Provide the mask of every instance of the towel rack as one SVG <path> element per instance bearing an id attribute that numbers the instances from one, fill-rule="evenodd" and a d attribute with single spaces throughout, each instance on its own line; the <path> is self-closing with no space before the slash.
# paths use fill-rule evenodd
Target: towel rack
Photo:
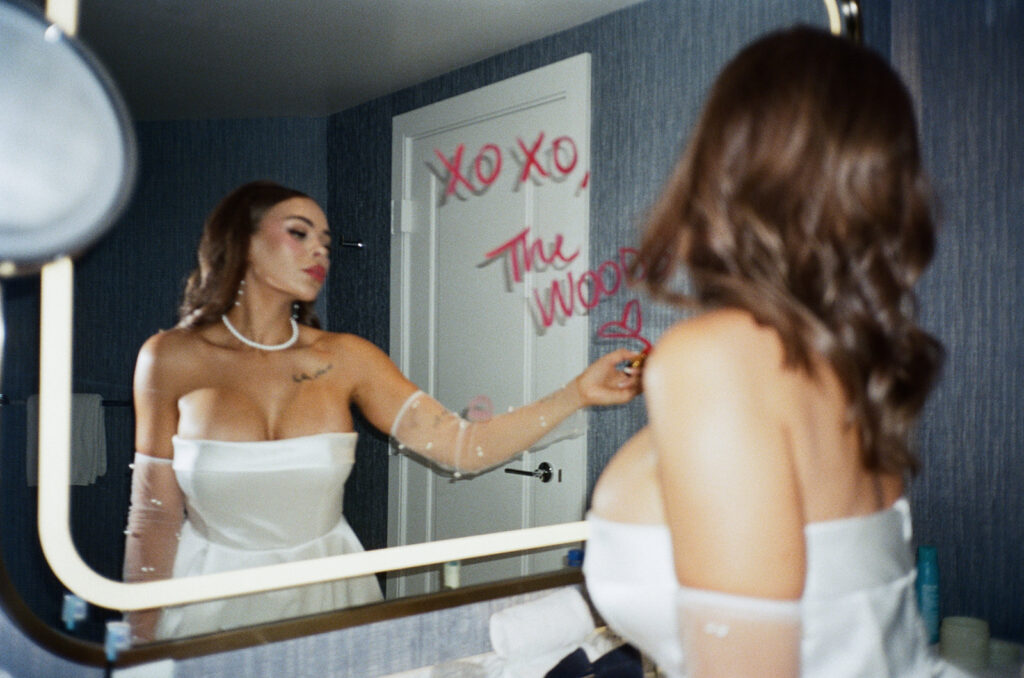
<path id="1" fill-rule="evenodd" d="M 133 405 L 133 401 L 129 400 L 107 399 L 103 399 L 100 404 L 105 407 L 127 407 Z M 10 405 L 23 405 L 27 402 L 24 400 L 14 400 L 5 394 L 0 394 L 0 407 Z"/>

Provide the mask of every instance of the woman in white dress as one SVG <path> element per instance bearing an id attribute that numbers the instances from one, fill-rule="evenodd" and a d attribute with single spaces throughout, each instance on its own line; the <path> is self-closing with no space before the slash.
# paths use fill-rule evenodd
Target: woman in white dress
<path id="1" fill-rule="evenodd" d="M 596 484 L 590 512 L 591 534 L 584 563 L 589 594 L 609 625 L 649 654 L 667 676 L 785 677 L 802 675 L 825 678 L 953 675 L 955 670 L 931 656 L 914 600 L 910 521 L 903 482 L 919 463 L 909 444 L 910 430 L 937 376 L 942 347 L 916 323 L 914 285 L 932 258 L 935 236 L 910 97 L 885 60 L 851 42 L 814 29 L 800 27 L 768 35 L 742 51 L 718 76 L 693 135 L 661 198 L 653 208 L 636 263 L 652 293 L 698 311 L 661 336 L 645 365 L 643 382 L 650 423 L 616 454 Z M 690 274 L 691 292 L 672 289 L 682 267 Z"/>
<path id="2" fill-rule="evenodd" d="M 530 447 L 561 421 L 583 406 L 625 403 L 638 392 L 638 376 L 616 368 L 636 355 L 624 349 L 603 356 L 567 385 L 544 399 L 486 421 L 469 423 L 418 390 L 375 345 L 354 335 L 321 331 L 311 306 L 324 284 L 329 266 L 330 235 L 325 214 L 308 195 L 268 182 L 253 182 L 236 189 L 217 206 L 206 222 L 198 254 L 199 264 L 187 283 L 178 326 L 149 338 L 140 351 L 135 372 L 136 448 L 124 567 L 125 581 L 162 579 L 362 550 L 341 511 L 344 483 L 354 460 L 355 438 L 351 407 L 356 406 L 371 424 L 439 467 L 457 475 L 479 473 Z M 382 597 L 374 576 L 128 615 L 136 642 L 195 634 L 375 601 Z"/>

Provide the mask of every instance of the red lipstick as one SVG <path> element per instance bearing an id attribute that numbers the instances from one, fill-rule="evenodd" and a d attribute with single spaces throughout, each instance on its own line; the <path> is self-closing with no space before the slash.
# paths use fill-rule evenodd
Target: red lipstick
<path id="1" fill-rule="evenodd" d="M 326 278 L 326 270 L 324 266 L 316 265 L 303 270 L 308 274 L 317 280 L 318 282 L 323 283 Z"/>

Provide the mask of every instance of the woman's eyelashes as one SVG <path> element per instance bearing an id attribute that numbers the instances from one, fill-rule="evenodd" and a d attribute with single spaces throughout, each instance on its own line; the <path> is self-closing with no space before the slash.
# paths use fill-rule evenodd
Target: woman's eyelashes
<path id="1" fill-rule="evenodd" d="M 311 234 L 310 230 L 299 227 L 289 228 L 287 232 L 299 242 L 304 242 Z M 323 237 L 320 241 L 320 244 L 324 250 L 325 254 L 329 257 L 332 252 L 332 247 L 331 242 L 327 237 Z"/>

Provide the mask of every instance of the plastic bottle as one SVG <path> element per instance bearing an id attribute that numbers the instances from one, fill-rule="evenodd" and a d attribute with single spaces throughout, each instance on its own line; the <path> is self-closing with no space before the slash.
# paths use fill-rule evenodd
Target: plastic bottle
<path id="1" fill-rule="evenodd" d="M 74 631 L 77 622 L 85 620 L 87 617 L 88 606 L 85 600 L 74 594 L 69 593 L 65 593 L 63 599 L 61 617 L 67 631 Z"/>
<path id="2" fill-rule="evenodd" d="M 451 561 L 445 563 L 443 567 L 442 583 L 443 589 L 454 589 L 459 588 L 460 584 L 461 561 Z"/>
<path id="3" fill-rule="evenodd" d="M 929 642 L 933 644 L 938 643 L 941 617 L 939 603 L 939 572 L 936 547 L 928 545 L 918 546 L 917 557 L 917 568 L 916 591 L 918 607 L 924 622 Z"/>

